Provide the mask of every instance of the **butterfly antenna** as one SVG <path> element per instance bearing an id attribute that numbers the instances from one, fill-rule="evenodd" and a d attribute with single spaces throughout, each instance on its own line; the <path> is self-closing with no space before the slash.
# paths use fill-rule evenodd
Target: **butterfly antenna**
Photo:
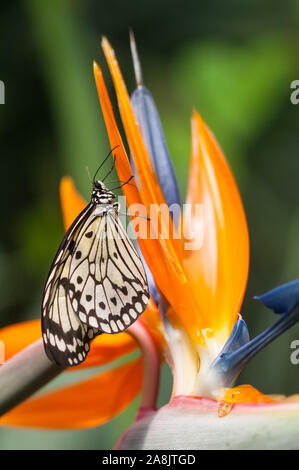
<path id="1" fill-rule="evenodd" d="M 88 177 L 91 183 L 92 182 L 94 181 L 92 180 L 91 177 L 88 166 L 85 167 L 88 175 Z"/>
<path id="2" fill-rule="evenodd" d="M 110 175 L 114 168 L 115 167 L 116 155 L 113 157 L 113 164 L 112 166 L 106 175 L 103 179 L 102 181 L 104 182 L 109 175 Z"/>
<path id="3" fill-rule="evenodd" d="M 119 180 L 114 180 L 110 181 L 106 181 L 108 182 L 105 184 L 109 184 L 117 182 L 117 181 L 121 183 L 127 184 L 136 188 L 137 190 L 137 186 L 136 185 L 131 183 L 127 181 L 123 182 L 125 181 Z"/>
<path id="4" fill-rule="evenodd" d="M 122 187 L 127 184 L 131 184 L 129 183 L 132 179 L 133 177 L 134 179 L 134 175 L 132 175 L 129 179 L 120 185 L 116 187 L 111 189 L 111 191 L 116 190 L 114 189 L 118 189 Z"/>
<path id="5" fill-rule="evenodd" d="M 95 180 L 96 176 L 101 168 L 102 168 L 103 165 L 107 160 L 113 151 L 118 147 L 120 146 L 118 145 L 116 146 L 112 149 L 110 151 L 103 161 L 102 162 L 96 171 L 93 178 L 93 183 L 95 183 Z"/>

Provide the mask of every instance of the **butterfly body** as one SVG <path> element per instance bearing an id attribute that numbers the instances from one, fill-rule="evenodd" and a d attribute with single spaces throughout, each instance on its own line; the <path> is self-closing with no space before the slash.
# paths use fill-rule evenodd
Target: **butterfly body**
<path id="1" fill-rule="evenodd" d="M 92 191 L 91 200 L 92 203 L 98 205 L 102 205 L 108 204 L 106 205 L 111 205 L 116 198 L 115 194 L 104 185 L 104 183 L 98 180 L 94 182 L 94 186 Z"/>
<path id="2" fill-rule="evenodd" d="M 89 343 L 97 335 L 103 333 L 119 333 L 132 324 L 145 309 L 148 301 L 149 295 L 145 272 L 141 260 L 118 218 L 119 203 L 115 202 L 116 196 L 100 181 L 94 181 L 90 202 L 73 223 L 65 235 L 52 264 L 44 290 L 42 308 L 42 328 L 45 350 L 51 361 L 64 366 L 72 366 L 84 361 L 89 350 Z"/>

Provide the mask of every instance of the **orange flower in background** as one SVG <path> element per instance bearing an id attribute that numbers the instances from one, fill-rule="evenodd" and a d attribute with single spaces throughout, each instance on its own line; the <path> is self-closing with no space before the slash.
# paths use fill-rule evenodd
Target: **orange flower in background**
<path id="1" fill-rule="evenodd" d="M 0 420 L 1 425 L 26 426 L 48 428 L 79 428 L 100 425 L 124 410 L 141 390 L 140 409 L 154 409 L 156 405 L 160 362 L 166 359 L 172 369 L 174 381 L 171 405 L 179 397 L 205 397 L 214 402 L 212 407 L 207 400 L 200 402 L 214 413 L 213 407 L 220 399 L 220 417 L 227 404 L 243 403 L 276 405 L 272 398 L 267 397 L 249 385 L 232 388 L 240 371 L 252 356 L 298 319 L 298 312 L 294 310 L 299 299 L 293 297 L 294 285 L 281 288 L 261 297 L 262 302 L 283 316 L 278 322 L 250 342 L 247 327 L 239 314 L 246 286 L 249 263 L 249 244 L 246 217 L 235 180 L 217 141 L 200 115 L 194 110 L 191 119 L 191 155 L 186 205 L 187 209 L 181 207 L 173 171 L 158 116 L 151 96 L 142 83 L 141 77 L 137 77 L 138 86 L 130 100 L 113 50 L 107 40 L 103 39 L 102 45 L 113 80 L 122 121 L 132 158 L 131 165 L 117 126 L 113 110 L 100 67 L 94 63 L 94 75 L 111 148 L 115 148 L 115 162 L 119 179 L 126 182 L 135 171 L 136 184 L 122 186 L 128 208 L 134 204 L 141 204 L 152 217 L 144 223 L 152 237 L 139 237 L 138 242 L 148 271 L 151 299 L 145 312 L 127 331 L 114 335 L 103 334 L 93 340 L 90 352 L 85 362 L 69 371 L 109 364 L 111 368 L 88 379 L 29 399 L 4 415 Z M 0 330 L 0 339 L 6 344 L 6 359 L 8 360 L 41 337 L 39 319 L 6 327 Z M 66 230 L 86 205 L 76 190 L 71 178 L 63 177 L 60 187 L 62 212 Z M 140 348 L 142 355 L 114 367 L 112 363 Z M 180 207 L 178 221 L 171 212 L 172 202 Z M 192 245 L 190 234 L 200 239 L 200 245 Z M 152 218 L 158 222 L 153 228 Z"/>

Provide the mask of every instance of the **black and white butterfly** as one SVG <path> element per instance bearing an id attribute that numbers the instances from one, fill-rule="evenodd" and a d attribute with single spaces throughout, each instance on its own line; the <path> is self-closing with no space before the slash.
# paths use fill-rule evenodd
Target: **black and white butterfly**
<path id="1" fill-rule="evenodd" d="M 149 292 L 144 267 L 137 252 L 118 218 L 119 205 L 115 200 L 117 196 L 100 181 L 94 178 L 91 201 L 75 220 L 63 238 L 53 262 L 44 289 L 42 307 L 42 329 L 45 351 L 50 360 L 62 366 L 74 366 L 84 361 L 90 348 L 89 344 L 94 337 L 102 333 L 119 333 L 131 325 L 145 310 L 149 297 Z"/>

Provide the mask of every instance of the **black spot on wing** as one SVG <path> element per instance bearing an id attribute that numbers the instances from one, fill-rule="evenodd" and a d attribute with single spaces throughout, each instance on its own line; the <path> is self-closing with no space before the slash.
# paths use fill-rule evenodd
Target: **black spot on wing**
<path id="1" fill-rule="evenodd" d="M 74 250 L 75 246 L 75 241 L 72 239 L 69 244 L 68 249 L 69 253 L 72 254 Z"/>

